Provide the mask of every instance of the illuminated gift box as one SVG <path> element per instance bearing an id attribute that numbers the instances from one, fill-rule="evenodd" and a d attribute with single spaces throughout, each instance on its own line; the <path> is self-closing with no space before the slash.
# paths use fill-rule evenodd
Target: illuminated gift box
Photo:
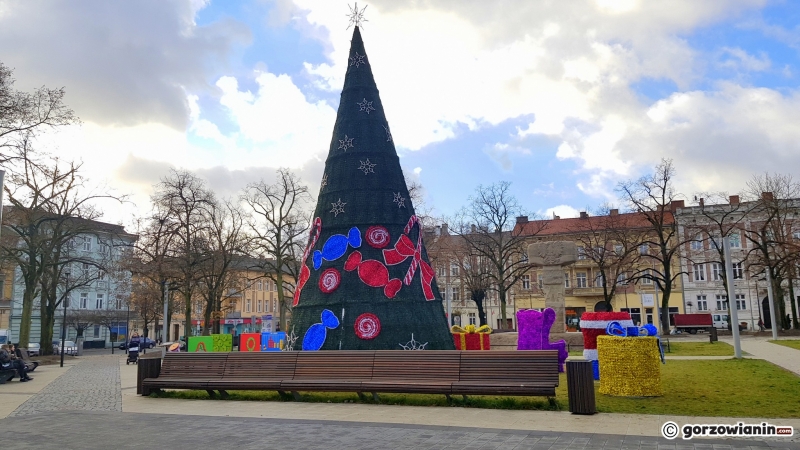
<path id="1" fill-rule="evenodd" d="M 213 352 L 213 338 L 210 336 L 192 336 L 188 338 L 187 349 L 188 352 Z"/>
<path id="2" fill-rule="evenodd" d="M 261 351 L 282 351 L 286 344 L 286 332 L 277 332 L 269 333 L 265 332 L 261 334 Z"/>
<path id="3" fill-rule="evenodd" d="M 455 345 L 457 350 L 490 350 L 490 336 L 491 330 L 488 326 L 484 325 L 478 328 L 473 325 L 469 325 L 464 328 L 456 325 L 451 328 L 451 330 Z"/>
<path id="4" fill-rule="evenodd" d="M 661 380 L 661 361 L 658 338 L 650 336 L 646 337 L 622 337 L 605 335 L 597 337 L 597 347 L 600 376 L 599 393 L 615 396 L 648 397 L 663 395 Z"/>
<path id="5" fill-rule="evenodd" d="M 232 344 L 233 342 L 231 334 L 212 334 L 211 337 L 213 341 L 213 352 L 232 352 Z"/>
<path id="6" fill-rule="evenodd" d="M 240 339 L 238 349 L 243 352 L 259 352 L 261 348 L 261 333 L 244 333 L 240 335 Z"/>

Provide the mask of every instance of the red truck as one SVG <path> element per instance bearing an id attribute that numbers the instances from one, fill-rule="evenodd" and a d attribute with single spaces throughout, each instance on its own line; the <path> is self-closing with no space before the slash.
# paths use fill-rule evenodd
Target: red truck
<path id="1" fill-rule="evenodd" d="M 675 327 L 679 330 L 692 334 L 696 334 L 698 330 L 702 330 L 706 331 L 714 326 L 712 314 L 696 314 L 677 314 L 673 315 Z"/>

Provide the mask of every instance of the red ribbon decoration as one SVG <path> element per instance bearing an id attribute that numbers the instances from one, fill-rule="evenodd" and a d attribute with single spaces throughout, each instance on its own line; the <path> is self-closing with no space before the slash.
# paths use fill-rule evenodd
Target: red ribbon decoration
<path id="1" fill-rule="evenodd" d="M 404 229 L 404 234 L 398 240 L 393 248 L 383 250 L 384 261 L 389 265 L 395 265 L 401 263 L 410 257 L 412 258 L 411 263 L 403 281 L 405 285 L 410 285 L 418 267 L 421 267 L 421 281 L 422 287 L 426 300 L 430 301 L 435 299 L 432 287 L 432 283 L 435 273 L 428 263 L 422 260 L 421 256 L 422 250 L 422 229 L 417 217 L 415 215 L 410 218 L 408 223 Z M 408 235 L 416 224 L 419 230 L 416 248 Z"/>
<path id="2" fill-rule="evenodd" d="M 309 242 L 303 254 L 300 274 L 298 278 L 298 282 L 294 293 L 293 306 L 297 306 L 303 288 L 310 276 L 310 269 L 306 266 L 306 262 L 311 250 L 315 245 L 321 233 L 321 218 L 317 217 L 315 219 L 309 234 Z"/>

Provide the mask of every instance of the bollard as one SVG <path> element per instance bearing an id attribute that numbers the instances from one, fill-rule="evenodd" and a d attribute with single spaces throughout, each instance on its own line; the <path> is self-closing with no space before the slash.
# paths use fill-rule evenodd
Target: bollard
<path id="1" fill-rule="evenodd" d="M 159 357 L 148 357 L 144 358 L 139 358 L 137 365 L 137 395 L 149 396 L 150 390 L 143 387 L 142 385 L 142 381 L 147 378 L 157 378 L 160 373 L 162 359 Z"/>
<path id="2" fill-rule="evenodd" d="M 596 405 L 593 374 L 592 369 L 592 362 L 585 360 L 579 360 L 575 361 L 566 361 L 566 369 L 569 407 L 569 411 L 574 414 L 585 414 L 590 415 L 596 413 Z"/>
<path id="3" fill-rule="evenodd" d="M 709 335 L 710 343 L 714 343 L 714 342 L 718 341 L 718 335 L 716 327 L 711 326 L 709 330 Z"/>

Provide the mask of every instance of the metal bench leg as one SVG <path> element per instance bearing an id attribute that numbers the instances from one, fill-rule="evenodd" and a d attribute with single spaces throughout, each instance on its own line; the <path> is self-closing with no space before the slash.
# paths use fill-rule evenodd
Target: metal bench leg
<path id="1" fill-rule="evenodd" d="M 450 394 L 445 394 L 446 398 L 446 400 L 449 402 L 447 403 L 452 402 L 452 399 Z"/>
<path id="2" fill-rule="evenodd" d="M 227 399 L 229 398 L 229 394 L 224 390 L 219 390 L 220 395 L 222 399 Z"/>
<path id="3" fill-rule="evenodd" d="M 362 393 L 364 392 L 357 392 L 357 394 L 360 400 L 366 400 L 366 396 Z"/>
<path id="4" fill-rule="evenodd" d="M 377 392 L 372 392 L 373 400 L 377 402 L 380 402 L 380 398 Z"/>
<path id="5" fill-rule="evenodd" d="M 287 393 L 286 392 L 282 390 L 277 390 L 278 393 L 281 398 L 285 398 L 287 397 Z"/>
<path id="6" fill-rule="evenodd" d="M 468 401 L 468 399 L 467 395 L 463 394 L 462 397 L 463 401 L 466 402 Z"/>
<path id="7" fill-rule="evenodd" d="M 216 394 L 213 390 L 207 389 L 206 390 L 206 391 L 209 395 L 211 399 L 215 399 L 216 398 Z"/>
<path id="8" fill-rule="evenodd" d="M 300 394 L 296 391 L 291 391 L 291 392 L 293 396 L 296 401 L 300 401 L 302 398 Z"/>

